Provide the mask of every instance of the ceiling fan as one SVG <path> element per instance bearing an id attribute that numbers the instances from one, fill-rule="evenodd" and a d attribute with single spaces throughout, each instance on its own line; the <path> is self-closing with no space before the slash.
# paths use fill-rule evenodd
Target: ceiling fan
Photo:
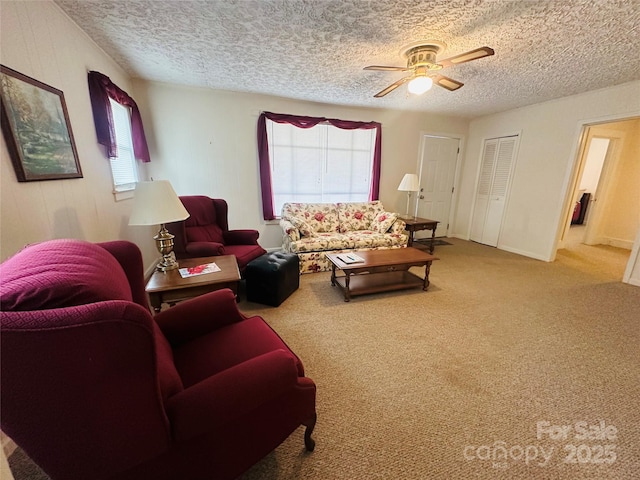
<path id="1" fill-rule="evenodd" d="M 408 89 L 410 93 L 421 94 L 429 90 L 434 83 L 448 90 L 453 91 L 458 89 L 465 84 L 445 76 L 433 73 L 444 68 L 489 56 L 494 55 L 494 49 L 484 46 L 437 62 L 436 56 L 447 47 L 444 43 L 436 41 L 425 41 L 412 44 L 402 49 L 401 54 L 407 58 L 407 67 L 381 66 L 375 65 L 364 67 L 364 70 L 397 71 L 412 72 L 411 75 L 402 78 L 374 95 L 377 98 L 383 97 L 405 83 L 409 82 Z"/>

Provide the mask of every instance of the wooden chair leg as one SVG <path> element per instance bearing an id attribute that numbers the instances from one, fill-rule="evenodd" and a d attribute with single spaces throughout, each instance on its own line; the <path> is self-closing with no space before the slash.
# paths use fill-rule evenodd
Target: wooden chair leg
<path id="1" fill-rule="evenodd" d="M 304 438 L 305 446 L 307 451 L 313 452 L 315 447 L 315 441 L 311 438 L 317 419 L 317 415 L 315 412 L 313 418 L 307 422 L 302 423 L 307 427 L 305 431 Z"/>

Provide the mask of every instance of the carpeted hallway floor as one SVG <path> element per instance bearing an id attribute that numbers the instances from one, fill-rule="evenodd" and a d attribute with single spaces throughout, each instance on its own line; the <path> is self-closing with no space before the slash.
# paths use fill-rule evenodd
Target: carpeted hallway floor
<path id="1" fill-rule="evenodd" d="M 640 353 L 640 288 L 620 283 L 629 252 L 611 247 L 578 247 L 560 251 L 556 262 L 545 263 L 467 241 L 447 239 L 453 245 L 436 248 L 429 292 L 416 290 L 357 297 L 348 303 L 330 283 L 328 272 L 301 276 L 301 287 L 277 309 L 244 301 L 239 304 L 244 313 L 262 315 L 302 359 L 308 376 L 316 381 L 318 421 L 315 432 L 316 450 L 309 454 L 303 450 L 303 428 L 298 429 L 283 444 L 240 478 L 244 480 L 473 479 L 640 479 Z M 585 429 L 593 438 L 584 438 Z"/>

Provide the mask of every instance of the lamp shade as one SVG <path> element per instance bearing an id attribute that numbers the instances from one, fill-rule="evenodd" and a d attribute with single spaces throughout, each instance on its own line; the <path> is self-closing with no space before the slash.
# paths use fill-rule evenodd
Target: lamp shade
<path id="1" fill-rule="evenodd" d="M 168 223 L 183 220 L 189 217 L 189 214 L 176 194 L 169 181 L 165 180 L 158 180 L 160 181 L 139 182 L 136 187 L 133 207 L 129 222 L 129 225 L 155 225 Z"/>
<path id="2" fill-rule="evenodd" d="M 418 178 L 416 174 L 405 174 L 398 188 L 399 191 L 403 191 L 414 192 L 419 190 L 419 183 Z"/>
<path id="3" fill-rule="evenodd" d="M 408 85 L 408 91 L 413 94 L 420 95 L 431 89 L 433 82 L 431 78 L 424 76 L 418 76 L 410 81 Z"/>

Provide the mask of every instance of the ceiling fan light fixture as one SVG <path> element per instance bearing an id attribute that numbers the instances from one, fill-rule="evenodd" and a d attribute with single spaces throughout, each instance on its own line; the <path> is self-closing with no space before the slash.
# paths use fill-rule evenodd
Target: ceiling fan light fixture
<path id="1" fill-rule="evenodd" d="M 426 76 L 418 76 L 411 80 L 408 84 L 408 92 L 417 95 L 423 94 L 432 88 L 433 83 L 432 79 Z"/>
<path id="2" fill-rule="evenodd" d="M 374 95 L 375 98 L 381 98 L 407 82 L 409 94 L 422 95 L 432 87 L 433 83 L 449 91 L 454 91 L 462 87 L 464 83 L 439 74 L 440 69 L 493 55 L 495 52 L 492 48 L 485 46 L 455 56 L 440 60 L 436 57 L 447 47 L 444 43 L 436 41 L 425 41 L 408 45 L 400 52 L 407 60 L 407 67 L 371 65 L 363 68 L 367 70 L 411 72 Z"/>

